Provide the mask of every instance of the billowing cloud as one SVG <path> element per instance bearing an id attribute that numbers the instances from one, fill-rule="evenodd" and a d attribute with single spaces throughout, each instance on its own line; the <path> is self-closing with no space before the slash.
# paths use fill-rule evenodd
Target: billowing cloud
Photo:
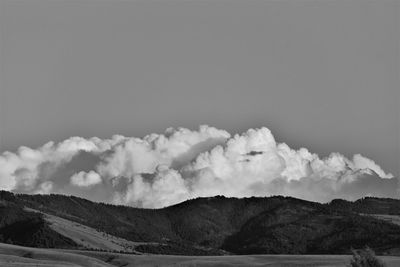
<path id="1" fill-rule="evenodd" d="M 164 134 L 151 134 L 142 138 L 126 137 L 118 135 L 108 139 L 72 137 L 58 144 L 50 142 L 36 149 L 21 146 L 16 153 L 4 152 L 0 157 L 0 189 L 26 193 L 60 193 L 76 195 L 99 201 L 143 207 L 160 207 L 170 205 L 194 197 L 220 195 L 242 197 L 251 196 L 288 195 L 316 201 L 328 201 L 334 198 L 354 199 L 368 195 L 399 197 L 398 179 L 387 173 L 373 161 L 357 154 L 351 160 L 336 152 L 323 159 L 304 148 L 294 150 L 284 143 L 277 143 L 268 128 L 250 129 L 244 133 L 231 136 L 228 132 L 207 126 L 201 126 L 195 131 L 183 128 L 175 129 L 167 129 Z"/>
<path id="2" fill-rule="evenodd" d="M 93 171 L 87 172 L 82 171 L 80 172 L 75 174 L 70 178 L 71 182 L 71 184 L 80 187 L 88 187 L 93 186 L 102 182 L 102 180 L 99 174 Z"/>

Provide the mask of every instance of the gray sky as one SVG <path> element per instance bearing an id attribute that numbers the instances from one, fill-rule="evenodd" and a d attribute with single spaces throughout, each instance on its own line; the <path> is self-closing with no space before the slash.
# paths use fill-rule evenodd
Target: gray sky
<path id="1" fill-rule="evenodd" d="M 399 1 L 214 1 L 148 1 L 82 0 L 76 1 L 0 0 L 1 54 L 0 130 L 1 150 L 13 150 L 22 145 L 37 147 L 50 140 L 59 141 L 74 135 L 108 137 L 114 134 L 140 137 L 151 132 L 162 132 L 169 126 L 196 128 L 200 124 L 208 124 L 235 133 L 254 127 L 268 126 L 277 138 L 295 148 L 303 146 L 323 156 L 335 151 L 348 155 L 360 153 L 373 159 L 387 171 L 398 176 L 400 161 L 400 8 Z"/>

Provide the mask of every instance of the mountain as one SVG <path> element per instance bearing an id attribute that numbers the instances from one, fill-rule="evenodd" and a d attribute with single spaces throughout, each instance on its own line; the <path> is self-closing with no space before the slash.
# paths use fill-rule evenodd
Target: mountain
<path id="1" fill-rule="evenodd" d="M 400 250 L 400 226 L 390 221 L 382 219 L 376 216 L 400 216 L 400 200 L 375 198 L 364 198 L 353 202 L 342 200 L 337 200 L 324 204 L 287 197 L 277 196 L 261 198 L 256 197 L 239 199 L 219 196 L 189 200 L 176 205 L 160 209 L 143 209 L 92 202 L 78 197 L 59 195 L 26 195 L 0 191 L 0 242 L 36 247 L 115 250 L 133 253 L 177 254 L 186 255 L 257 254 L 350 254 L 351 248 L 361 248 L 367 245 L 380 254 L 397 254 Z M 103 246 L 95 245 L 108 242 L 116 246 Z M 96 239 L 90 239 L 83 232 L 95 235 Z M 79 238 L 73 233 L 80 233 Z"/>

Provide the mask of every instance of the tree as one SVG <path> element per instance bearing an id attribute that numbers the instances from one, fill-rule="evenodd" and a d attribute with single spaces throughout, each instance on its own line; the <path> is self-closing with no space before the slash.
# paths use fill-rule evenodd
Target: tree
<path id="1" fill-rule="evenodd" d="M 350 267 L 386 267 L 386 265 L 384 262 L 377 258 L 373 250 L 368 247 L 364 248 L 366 249 L 360 250 L 353 250 L 353 256 L 350 262 Z"/>

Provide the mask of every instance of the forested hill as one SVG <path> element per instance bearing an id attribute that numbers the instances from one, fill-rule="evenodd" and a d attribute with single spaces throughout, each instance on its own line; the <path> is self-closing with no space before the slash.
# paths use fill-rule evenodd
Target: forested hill
<path id="1" fill-rule="evenodd" d="M 395 216 L 400 214 L 400 200 L 373 198 L 366 198 L 351 202 L 343 200 L 335 200 L 327 204 L 323 204 L 287 197 L 278 196 L 262 198 L 226 198 L 221 196 L 194 199 L 162 209 L 143 209 L 92 202 L 81 198 L 59 195 L 30 195 L 14 194 L 0 190 L 0 241 L 28 246 L 80 248 L 71 239 L 52 230 L 40 214 L 27 211 L 26 208 L 37 210 L 88 226 L 103 232 L 132 241 L 141 242 L 134 250 L 146 253 L 181 254 L 190 255 L 231 254 L 269 254 L 273 253 L 296 254 L 338 254 L 349 253 L 352 248 L 360 248 L 368 245 L 379 253 L 394 254 L 400 252 L 400 226 L 364 214 L 391 214 Z M 35 226 L 31 226 L 29 222 L 35 222 Z M 22 230 L 24 235 L 16 235 Z"/>

